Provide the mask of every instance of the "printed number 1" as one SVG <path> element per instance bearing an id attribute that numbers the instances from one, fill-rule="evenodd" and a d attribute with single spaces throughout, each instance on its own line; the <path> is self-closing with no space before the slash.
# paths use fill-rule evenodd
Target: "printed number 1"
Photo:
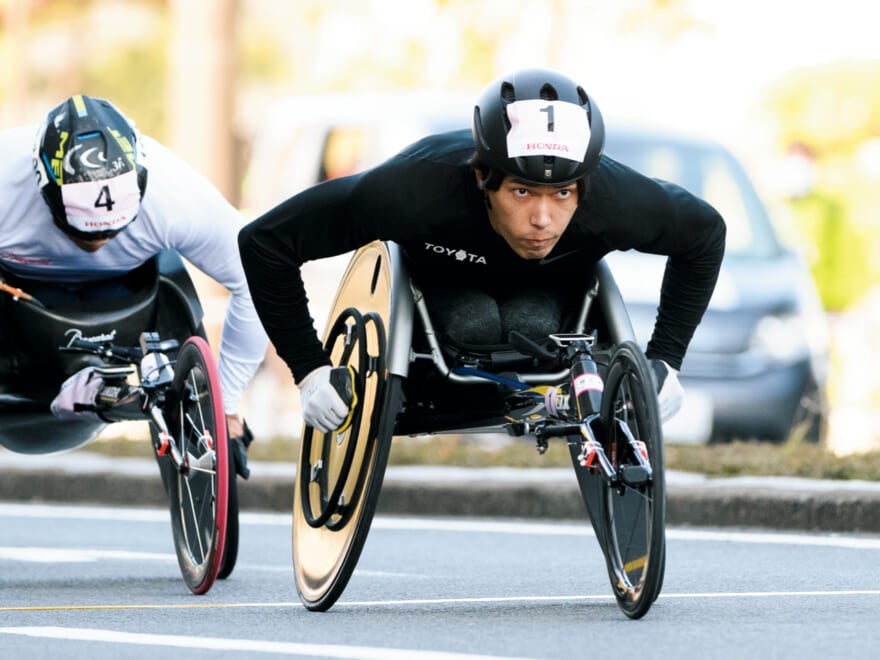
<path id="1" fill-rule="evenodd" d="M 540 109 L 540 112 L 547 112 L 547 132 L 554 132 L 554 107 L 551 105 L 549 105 Z"/>
<path id="2" fill-rule="evenodd" d="M 111 211 L 115 203 L 110 194 L 109 186 L 104 185 L 94 203 L 94 207 L 105 207 L 108 212 Z"/>

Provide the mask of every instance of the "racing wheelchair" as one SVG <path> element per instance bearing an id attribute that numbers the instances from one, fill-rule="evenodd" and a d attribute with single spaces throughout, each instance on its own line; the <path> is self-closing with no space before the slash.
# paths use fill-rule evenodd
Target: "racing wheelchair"
<path id="1" fill-rule="evenodd" d="M 326 611 L 337 601 L 351 577 L 366 539 L 379 497 L 394 436 L 466 432 L 498 432 L 533 438 L 541 454 L 553 438 L 567 443 L 582 498 L 606 564 L 612 590 L 620 609 L 632 619 L 646 614 L 661 590 L 665 566 L 665 488 L 662 431 L 654 382 L 646 359 L 640 350 L 614 278 L 603 261 L 584 278 L 582 302 L 572 324 L 542 341 L 511 331 L 508 345 L 463 348 L 446 344 L 435 328 L 425 293 L 413 279 L 399 245 L 376 241 L 356 251 L 345 271 L 330 313 L 323 343 L 335 366 L 350 365 L 355 372 L 352 417 L 342 432 L 320 433 L 308 425 L 304 427 L 293 497 L 292 551 L 295 580 L 300 600 L 309 610 Z"/>
<path id="2" fill-rule="evenodd" d="M 193 594 L 207 593 L 217 578 L 229 577 L 236 563 L 238 544 L 238 499 L 216 364 L 205 338 L 200 301 L 179 254 L 166 250 L 127 275 L 72 290 L 61 285 L 18 279 L 0 270 L 0 310 L 5 320 L 0 335 L 0 444 L 17 453 L 44 454 L 79 448 L 94 439 L 109 422 L 148 420 L 153 449 L 168 499 L 176 554 L 183 579 Z M 66 378 L 87 367 L 94 368 L 105 382 L 97 395 L 99 416 L 83 419 L 62 419 L 52 416 L 49 406 Z"/>

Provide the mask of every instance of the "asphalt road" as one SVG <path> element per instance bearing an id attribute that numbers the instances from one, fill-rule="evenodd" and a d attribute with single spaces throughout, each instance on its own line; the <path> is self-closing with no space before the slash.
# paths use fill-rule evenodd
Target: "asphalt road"
<path id="1" fill-rule="evenodd" d="M 289 514 L 243 513 L 239 562 L 230 579 L 218 582 L 206 596 L 192 596 L 179 578 L 166 510 L 3 503 L 0 509 L 0 645 L 7 658 L 48 657 L 103 659 L 158 657 L 176 658 L 311 657 L 453 660 L 468 658 L 617 658 L 621 657 L 710 658 L 774 657 L 827 658 L 871 657 L 877 650 L 876 612 L 880 604 L 880 535 L 838 535 L 669 527 L 665 588 L 644 620 L 629 621 L 613 602 L 601 555 L 589 525 L 580 522 L 378 516 L 356 570 L 341 600 L 326 614 L 308 612 L 297 602 L 290 563 L 290 518 Z"/>

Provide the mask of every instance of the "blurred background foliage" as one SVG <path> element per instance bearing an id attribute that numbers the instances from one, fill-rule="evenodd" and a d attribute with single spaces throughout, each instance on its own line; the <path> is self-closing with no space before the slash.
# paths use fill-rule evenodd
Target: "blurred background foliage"
<path id="1" fill-rule="evenodd" d="M 806 251 L 826 308 L 831 311 L 841 311 L 862 298 L 880 280 L 877 260 L 870 259 L 880 246 L 880 218 L 877 211 L 880 203 L 880 61 L 846 60 L 794 71 L 766 90 L 765 102 L 779 124 L 777 147 L 812 167 L 812 172 L 801 171 L 812 185 L 803 180 L 789 193 L 791 208 L 806 245 Z"/>
<path id="2" fill-rule="evenodd" d="M 0 116 L 4 126 L 36 121 L 61 98 L 79 91 L 111 99 L 149 134 L 169 143 L 208 175 L 236 203 L 247 166 L 248 141 L 262 109 L 274 99 L 299 93 L 338 91 L 379 91 L 417 87 L 477 89 L 504 69 L 529 63 L 555 66 L 594 80 L 606 100 L 616 67 L 624 79 L 636 64 L 604 56 L 613 38 L 632 51 L 632 59 L 682 52 L 670 64 L 682 61 L 688 43 L 704 49 L 708 62 L 718 57 L 719 25 L 706 18 L 705 3 L 697 0 L 627 0 L 610 6 L 590 0 L 485 0 L 414 0 L 404 6 L 383 0 L 299 0 L 290 4 L 271 0 L 0 0 L 3 21 L 0 44 L 4 65 L 0 83 Z M 766 178 L 765 192 L 779 199 L 788 214 L 779 222 L 785 237 L 801 246 L 810 261 L 827 310 L 841 311 L 858 301 L 880 280 L 880 266 L 869 258 L 880 246 L 880 221 L 875 210 L 880 202 L 880 61 L 832 56 L 829 61 L 793 70 L 748 92 L 757 99 L 744 121 L 773 127 L 748 137 L 749 125 L 730 128 L 722 137 L 752 163 L 789 163 L 794 148 L 809 156 L 810 174 L 800 162 L 801 180 L 793 182 L 782 166 Z M 688 85 L 689 74 L 666 70 L 667 102 Z M 213 128 L 204 122 L 220 106 L 229 106 Z M 220 57 L 229 63 L 215 73 L 211 67 Z M 200 16 L 225 14 L 225 20 L 200 20 Z M 692 122 L 679 110 L 683 128 Z M 719 136 L 726 120 L 718 116 Z"/>
<path id="3" fill-rule="evenodd" d="M 839 0 L 833 8 L 793 0 L 721 2 L 713 0 L 499 0 L 209 0 L 0 0 L 0 129 L 39 121 L 62 99 L 77 92 L 110 98 L 147 133 L 166 143 L 210 179 L 235 204 L 240 206 L 253 135 L 270 108 L 278 101 L 299 95 L 343 91 L 378 93 L 413 88 L 472 93 L 504 72 L 533 65 L 560 69 L 584 83 L 601 107 L 607 124 L 625 120 L 702 134 L 730 146 L 749 168 L 784 238 L 802 251 L 811 266 L 829 318 L 844 320 L 834 347 L 839 390 L 858 400 L 844 405 L 863 411 L 880 427 L 880 365 L 872 351 L 880 332 L 880 261 L 871 257 L 880 250 L 880 48 L 861 0 Z"/>

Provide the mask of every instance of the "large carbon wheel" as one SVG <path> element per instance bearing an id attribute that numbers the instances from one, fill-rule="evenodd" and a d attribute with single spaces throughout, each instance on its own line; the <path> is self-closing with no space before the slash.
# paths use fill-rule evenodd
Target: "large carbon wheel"
<path id="1" fill-rule="evenodd" d="M 390 306 L 390 267 L 386 253 L 378 244 L 361 249 L 349 265 L 329 317 L 332 321 L 325 337 L 325 347 L 334 366 L 350 365 L 356 374 L 355 383 L 356 403 L 350 425 L 341 433 L 321 433 L 308 426 L 304 427 L 293 497 L 292 556 L 297 591 L 303 604 L 310 610 L 325 611 L 337 601 L 351 578 L 367 537 L 379 497 L 388 459 L 394 427 L 402 396 L 402 377 L 388 374 L 386 362 L 388 317 Z"/>
<path id="2" fill-rule="evenodd" d="M 596 523 L 603 533 L 598 535 L 603 549 L 614 594 L 622 611 L 631 618 L 641 618 L 648 610 L 661 590 L 665 567 L 665 514 L 666 504 L 662 430 L 654 384 L 648 362 L 635 342 L 625 341 L 616 348 L 609 365 L 601 408 L 601 419 L 608 434 L 604 442 L 605 451 L 618 473 L 625 473 L 629 466 L 638 465 L 628 434 L 642 445 L 651 469 L 651 479 L 639 485 L 627 485 L 624 478 L 617 484 L 604 483 L 599 492 Z"/>
<path id="3" fill-rule="evenodd" d="M 320 433 L 309 427 L 305 429 L 297 471 L 293 515 L 293 560 L 298 592 L 306 608 L 323 611 L 332 606 L 345 588 L 358 560 L 374 514 L 388 458 L 394 421 L 401 391 L 399 377 L 383 383 L 382 371 L 371 369 L 359 360 L 360 351 L 347 352 L 339 346 L 344 343 L 344 334 L 330 355 L 346 353 L 349 360 L 333 364 L 351 364 L 357 373 L 356 388 L 359 403 L 350 427 L 342 433 Z M 368 325 L 364 334 L 368 344 L 382 340 L 379 324 L 372 331 Z M 368 362 L 382 362 L 374 356 Z"/>
<path id="4" fill-rule="evenodd" d="M 229 458 L 225 417 L 216 366 L 208 344 L 200 337 L 189 337 L 178 351 L 170 399 L 174 405 L 166 412 L 169 428 L 185 460 L 181 470 L 175 470 L 168 454 L 157 456 L 162 470 L 170 505 L 172 529 L 179 566 L 185 582 L 193 593 L 204 594 L 211 588 L 220 571 L 226 535 L 228 502 Z"/>

